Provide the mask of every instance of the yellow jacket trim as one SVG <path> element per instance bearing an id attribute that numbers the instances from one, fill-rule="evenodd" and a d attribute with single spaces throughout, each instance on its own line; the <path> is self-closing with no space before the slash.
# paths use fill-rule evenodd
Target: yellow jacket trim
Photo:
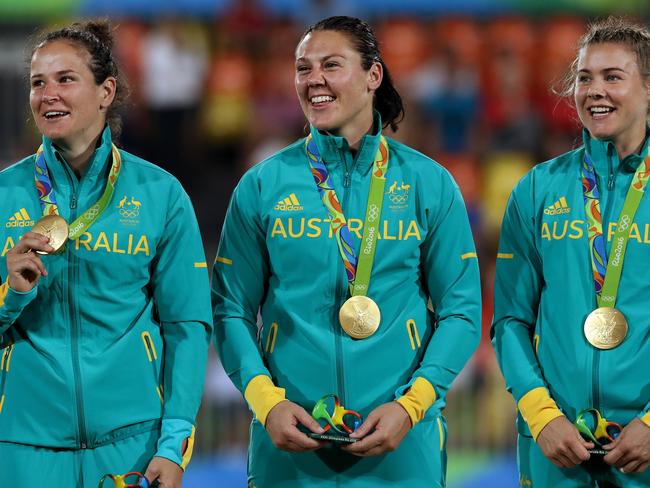
<path id="1" fill-rule="evenodd" d="M 538 387 L 531 390 L 522 397 L 518 403 L 518 408 L 528 425 L 534 439 L 536 440 L 543 428 L 551 421 L 563 415 L 556 403 L 550 396 L 546 387 Z"/>
<path id="2" fill-rule="evenodd" d="M 650 411 L 647 411 L 641 418 L 641 419 L 646 425 L 650 427 Z"/>
<path id="3" fill-rule="evenodd" d="M 6 282 L 0 285 L 0 307 L 4 305 L 5 298 L 9 290 L 9 287 L 8 282 Z"/>
<path id="4" fill-rule="evenodd" d="M 286 399 L 285 394 L 285 389 L 276 387 L 269 376 L 263 375 L 258 375 L 249 382 L 244 392 L 244 396 L 254 414 L 260 423 L 264 426 L 268 414 L 274 406 Z"/>
<path id="5" fill-rule="evenodd" d="M 436 401 L 436 394 L 433 385 L 427 380 L 421 377 L 417 377 L 406 394 L 396 400 L 407 412 L 411 420 L 412 426 L 415 426 L 419 421 L 423 419 L 428 409 Z"/>
<path id="6" fill-rule="evenodd" d="M 187 444 L 183 453 L 182 454 L 182 460 L 181 467 L 184 472 L 191 459 L 193 452 L 194 443 L 195 439 L 195 433 L 196 429 L 193 425 L 190 437 L 187 438 Z"/>

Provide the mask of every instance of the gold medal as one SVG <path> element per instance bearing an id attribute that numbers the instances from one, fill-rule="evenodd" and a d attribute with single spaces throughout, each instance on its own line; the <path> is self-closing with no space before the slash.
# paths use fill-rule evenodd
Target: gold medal
<path id="1" fill-rule="evenodd" d="M 39 220 L 34 226 L 31 231 L 45 236 L 49 238 L 49 245 L 53 247 L 54 251 L 51 254 L 56 254 L 63 250 L 69 234 L 68 224 L 63 218 L 58 215 L 46 215 Z M 35 251 L 39 254 L 50 254 L 42 251 Z"/>
<path id="2" fill-rule="evenodd" d="M 368 337 L 375 333 L 379 326 L 381 318 L 380 310 L 376 303 L 367 296 L 358 295 L 350 298 L 341 306 L 339 313 L 339 317 L 340 325 L 349 336 L 356 339 L 363 339 Z"/>
<path id="3" fill-rule="evenodd" d="M 627 322 L 623 314 L 617 309 L 610 307 L 600 307 L 589 314 L 585 320 L 584 329 L 584 333 L 586 338 L 590 344 L 599 349 L 605 350 L 615 348 L 623 342 L 627 334 L 628 330 Z"/>

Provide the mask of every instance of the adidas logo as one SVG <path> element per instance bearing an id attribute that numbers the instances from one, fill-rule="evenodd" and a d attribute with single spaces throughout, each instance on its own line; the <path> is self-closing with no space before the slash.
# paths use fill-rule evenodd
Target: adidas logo
<path id="1" fill-rule="evenodd" d="M 291 193 L 289 196 L 279 201 L 275 206 L 275 210 L 288 211 L 296 211 L 303 210 L 304 206 L 300 205 L 299 201 L 296 196 L 295 193 Z"/>
<path id="2" fill-rule="evenodd" d="M 544 209 L 544 213 L 548 215 L 555 215 L 566 214 L 570 213 L 571 209 L 568 205 L 565 197 L 562 197 L 552 205 Z"/>
<path id="3" fill-rule="evenodd" d="M 31 219 L 25 208 L 22 208 L 17 212 L 10 218 L 6 224 L 6 228 L 20 228 L 27 227 L 31 228 L 35 225 L 35 221 Z"/>

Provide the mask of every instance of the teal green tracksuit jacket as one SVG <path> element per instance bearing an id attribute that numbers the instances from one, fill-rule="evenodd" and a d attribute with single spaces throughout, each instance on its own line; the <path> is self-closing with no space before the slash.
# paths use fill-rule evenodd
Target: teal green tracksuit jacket
<path id="1" fill-rule="evenodd" d="M 3 285 L 0 300 L 1 365 L 0 374 L 0 441 L 53 448 L 76 449 L 93 448 L 146 431 L 161 430 L 156 453 L 182 465 L 184 439 L 191 437 L 202 391 L 211 326 L 208 274 L 200 236 L 190 200 L 176 179 L 159 168 L 122 150 L 122 168 L 111 203 L 90 229 L 74 241 L 69 241 L 63 253 L 41 257 L 48 272 L 31 292 L 20 294 Z M 0 278 L 7 280 L 6 254 L 42 215 L 34 178 L 34 155 L 0 172 Z M 98 200 L 104 189 L 111 162 L 111 133 L 107 127 L 84 176 L 79 180 L 46 137 L 42 142 L 61 216 L 70 222 Z"/>
<path id="2" fill-rule="evenodd" d="M 613 143 L 591 139 L 585 130 L 583 146 L 533 168 L 515 187 L 508 203 L 501 232 L 495 284 L 495 309 L 492 329 L 493 343 L 509 390 L 520 407 L 518 425 L 520 434 L 530 435 L 528 423 L 536 421 L 521 410 L 523 398 L 532 391 L 547 392 L 570 422 L 584 408 L 595 407 L 609 420 L 625 425 L 637 416 L 644 417 L 650 405 L 650 392 L 645 374 L 650 353 L 647 297 L 650 293 L 647 265 L 650 260 L 650 202 L 648 192 L 644 195 L 632 226 L 619 288 L 616 306 L 627 318 L 629 331 L 623 343 L 611 350 L 599 350 L 588 344 L 583 332 L 584 318 L 597 307 L 588 242 L 587 223 L 582 187 L 582 163 L 586 151 L 592 158 L 597 179 L 608 256 L 620 212 L 634 174 L 643 157 L 634 153 L 620 162 Z M 639 154 L 647 155 L 647 140 Z"/>
<path id="3" fill-rule="evenodd" d="M 346 336 L 338 321 L 339 308 L 349 296 L 346 275 L 322 200 L 310 171 L 303 138 L 246 172 L 235 190 L 226 217 L 213 276 L 213 298 L 216 345 L 225 369 L 237 388 L 244 392 L 250 380 L 259 375 L 269 375 L 277 386 L 286 389 L 286 398 L 310 410 L 322 395 L 337 393 L 345 406 L 366 416 L 378 405 L 398 398 L 418 376 L 427 379 L 435 389 L 437 399 L 395 452 L 373 458 L 353 458 L 336 449 L 294 455 L 275 448 L 260 421 L 253 420 L 249 453 L 249 484 L 259 487 L 276 486 L 379 486 L 390 483 L 411 486 L 444 486 L 444 422 L 441 413 L 449 386 L 477 346 L 480 330 L 480 295 L 478 263 L 463 201 L 455 183 L 444 169 L 425 156 L 389 138 L 389 162 L 379 235 L 368 295 L 378 303 L 383 317 L 377 333 L 361 341 Z M 360 244 L 374 157 L 379 143 L 379 134 L 365 135 L 355 156 L 343 138 L 323 135 L 311 129 L 347 219 L 357 251 Z M 430 296 L 434 313 L 426 306 Z"/>

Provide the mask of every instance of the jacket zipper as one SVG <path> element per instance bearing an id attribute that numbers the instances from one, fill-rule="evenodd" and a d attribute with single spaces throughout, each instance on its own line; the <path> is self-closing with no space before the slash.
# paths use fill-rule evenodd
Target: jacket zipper
<path id="1" fill-rule="evenodd" d="M 339 324 L 339 310 L 347 298 L 348 292 L 348 283 L 343 271 L 344 267 L 339 264 L 337 274 L 337 291 L 336 302 L 338 306 L 334 311 L 334 316 L 333 325 L 335 329 L 336 351 L 337 377 L 337 393 L 343 405 L 347 402 L 345 375 L 343 357 L 343 331 Z M 348 168 L 348 163 L 345 152 L 341 150 L 341 155 L 345 169 L 343 187 L 343 198 L 342 205 L 344 213 L 348 207 L 349 194 L 348 190 L 350 186 L 352 168 Z M 339 285 L 342 281 L 346 281 L 344 287 Z"/>
<path id="2" fill-rule="evenodd" d="M 603 231 L 605 242 L 607 242 L 607 238 L 609 233 L 610 215 L 611 217 L 613 192 L 615 185 L 615 176 L 612 166 L 611 158 L 608 157 L 608 166 L 609 172 L 607 182 L 608 195 L 607 196 L 607 206 L 604 213 L 602 207 L 602 197 L 601 200 L 601 213 L 607 217 L 603 222 Z M 600 377 L 599 373 L 600 357 L 600 350 L 595 348 L 593 349 L 593 361 L 592 365 L 593 369 L 592 384 L 592 407 L 598 410 L 600 409 L 600 392 L 599 383 Z"/>
<path id="3" fill-rule="evenodd" d="M 73 285 L 76 281 L 77 275 L 77 260 L 75 255 L 71 250 L 68 242 L 67 253 L 69 262 L 67 290 L 69 310 L 71 325 L 71 351 L 74 380 L 75 401 L 76 405 L 79 447 L 85 450 L 88 446 L 87 433 L 85 423 L 85 413 L 83 403 L 83 388 L 81 378 L 79 351 L 79 345 L 80 325 L 77 307 L 75 305 Z M 73 222 L 77 216 L 77 209 L 78 195 L 80 192 L 81 183 L 77 186 L 74 182 L 72 177 L 68 174 L 72 190 L 72 194 L 70 204 L 70 222 Z"/>

